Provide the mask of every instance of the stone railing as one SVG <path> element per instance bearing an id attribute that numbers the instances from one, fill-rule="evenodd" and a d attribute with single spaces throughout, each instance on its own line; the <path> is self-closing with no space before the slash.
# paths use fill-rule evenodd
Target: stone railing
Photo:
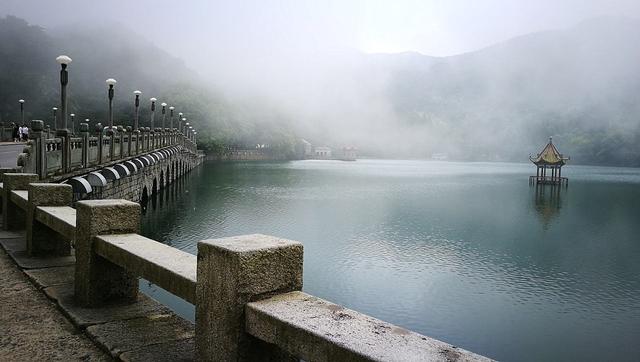
<path id="1" fill-rule="evenodd" d="M 48 179 L 80 170 L 114 162 L 170 146 L 179 145 L 195 154 L 198 150 L 194 135 L 190 133 L 184 134 L 175 129 L 158 129 L 152 130 L 146 126 L 133 132 L 130 126 L 125 128 L 119 126 L 113 129 L 103 129 L 102 124 L 97 124 L 94 135 L 90 135 L 88 123 L 80 123 L 80 137 L 74 137 L 70 134 L 63 133 L 55 138 L 48 138 L 42 121 L 34 120 L 31 124 L 28 142 L 23 152 L 19 155 L 17 164 L 25 172 L 37 174 L 40 180 Z"/>
<path id="2" fill-rule="evenodd" d="M 414 332 L 401 328 L 302 292 L 303 245 L 298 242 L 262 235 L 252 235 L 200 241 L 196 256 L 139 235 L 140 223 L 140 204 L 122 200 L 79 201 L 72 209 L 72 186 L 63 184 L 39 183 L 37 174 L 5 174 L 2 192 L 4 210 L 13 210 L 3 214 L 4 228 L 9 229 L 26 226 L 28 255 L 70 255 L 70 247 L 75 248 L 75 301 L 85 307 L 96 308 L 108 302 L 135 302 L 138 291 L 138 278 L 142 277 L 196 306 L 196 355 L 199 360 L 216 361 L 257 360 L 293 360 L 300 358 L 308 361 L 413 360 L 446 361 L 486 360 L 486 358 Z"/>

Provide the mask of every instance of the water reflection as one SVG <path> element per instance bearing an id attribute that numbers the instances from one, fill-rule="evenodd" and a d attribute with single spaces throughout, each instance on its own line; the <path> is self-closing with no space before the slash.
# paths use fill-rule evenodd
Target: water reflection
<path id="1" fill-rule="evenodd" d="M 305 244 L 304 290 L 391 322 L 500 360 L 623 360 L 640 355 L 636 337 L 640 334 L 640 244 L 637 240 L 640 233 L 640 170 L 576 167 L 566 170 L 573 184 L 557 193 L 551 188 L 530 188 L 527 181 L 531 166 L 518 164 L 460 163 L 364 160 L 355 163 L 319 162 L 207 164 L 158 194 L 157 208 L 150 205 L 143 216 L 143 234 L 194 254 L 198 240 L 253 233 L 264 233 L 301 241 Z M 193 306 L 146 284 L 142 289 L 169 304 L 183 315 L 193 319 Z M 623 175 L 612 179 L 608 174 Z"/>
<path id="2" fill-rule="evenodd" d="M 531 187 L 533 194 L 533 202 L 534 208 L 537 212 L 544 229 L 547 230 L 554 220 L 559 216 L 563 203 L 564 193 L 569 192 L 566 188 L 556 185 L 540 185 L 536 184 Z"/>

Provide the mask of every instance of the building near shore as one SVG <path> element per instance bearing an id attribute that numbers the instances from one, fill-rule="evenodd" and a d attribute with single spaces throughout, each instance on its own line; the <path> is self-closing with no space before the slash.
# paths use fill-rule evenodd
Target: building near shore
<path id="1" fill-rule="evenodd" d="M 317 159 L 331 159 L 332 157 L 332 152 L 331 148 L 324 146 L 319 146 L 314 148 L 314 157 Z"/>
<path id="2" fill-rule="evenodd" d="M 342 155 L 341 160 L 346 161 L 355 161 L 357 158 L 357 148 L 353 146 L 344 146 L 342 150 Z"/>

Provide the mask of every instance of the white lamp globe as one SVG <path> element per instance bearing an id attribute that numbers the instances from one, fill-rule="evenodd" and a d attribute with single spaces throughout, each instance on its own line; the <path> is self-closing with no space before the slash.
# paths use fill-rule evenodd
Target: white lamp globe
<path id="1" fill-rule="evenodd" d="M 149 99 L 151 100 L 149 101 L 153 102 L 156 102 L 158 100 L 154 97 Z"/>
<path id="2" fill-rule="evenodd" d="M 115 79 L 111 78 L 110 78 L 105 81 L 107 85 L 112 86 L 113 86 L 118 82 Z"/>
<path id="3" fill-rule="evenodd" d="M 25 103 L 24 99 L 21 99 L 17 102 L 21 103 Z"/>
<path id="4" fill-rule="evenodd" d="M 163 103 L 165 102 L 161 103 L 162 108 L 163 107 L 166 107 L 167 105 L 167 103 Z"/>
<path id="5" fill-rule="evenodd" d="M 72 59 L 66 55 L 61 55 L 56 58 L 56 60 L 57 62 L 62 65 L 66 65 L 72 62 Z"/>
<path id="6" fill-rule="evenodd" d="M 186 121 L 187 119 L 186 118 L 182 118 L 182 121 Z M 188 123 L 187 124 L 188 126 Z"/>
<path id="7" fill-rule="evenodd" d="M 53 111 L 57 111 L 59 109 L 57 107 L 53 107 L 52 109 Z"/>
<path id="8" fill-rule="evenodd" d="M 136 89 L 133 93 L 135 94 L 133 95 L 140 95 L 143 93 L 141 91 L 137 90 Z"/>
<path id="9" fill-rule="evenodd" d="M 73 113 L 70 114 L 71 117 L 75 117 L 75 114 Z"/>
<path id="10" fill-rule="evenodd" d="M 172 106 L 169 107 L 170 110 L 174 110 L 176 108 Z"/>

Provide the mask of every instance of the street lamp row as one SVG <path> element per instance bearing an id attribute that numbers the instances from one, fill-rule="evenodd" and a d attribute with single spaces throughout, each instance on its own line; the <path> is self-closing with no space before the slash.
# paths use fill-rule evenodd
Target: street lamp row
<path id="1" fill-rule="evenodd" d="M 61 111 L 60 124 L 58 124 L 57 115 L 57 107 L 53 107 L 53 111 L 54 125 L 57 129 L 56 134 L 61 135 L 68 133 L 67 124 L 67 93 L 68 75 L 67 66 L 72 62 L 71 58 L 65 55 L 60 55 L 55 59 L 61 66 L 60 76 L 61 88 Z M 110 129 L 114 129 L 113 118 L 113 101 L 117 80 L 110 78 L 105 81 L 108 86 L 109 112 L 109 125 Z M 135 96 L 134 107 L 135 107 L 134 120 L 134 130 L 139 130 L 139 108 L 141 91 L 137 90 L 133 92 Z M 151 127 L 154 130 L 155 106 L 156 98 L 150 98 L 151 104 L 151 115 L 150 119 Z M 161 103 L 162 109 L 162 128 L 165 129 L 165 117 L 167 103 Z M 170 113 L 170 127 L 173 128 L 173 119 L 174 107 L 169 107 Z M 22 122 L 24 122 L 24 100 L 19 100 L 21 108 L 21 114 Z M 186 118 L 183 117 L 183 113 L 179 113 L 179 119 L 178 128 L 182 128 L 180 120 L 186 123 Z M 71 114 L 72 120 L 72 125 L 75 131 L 74 118 L 75 114 Z"/>

